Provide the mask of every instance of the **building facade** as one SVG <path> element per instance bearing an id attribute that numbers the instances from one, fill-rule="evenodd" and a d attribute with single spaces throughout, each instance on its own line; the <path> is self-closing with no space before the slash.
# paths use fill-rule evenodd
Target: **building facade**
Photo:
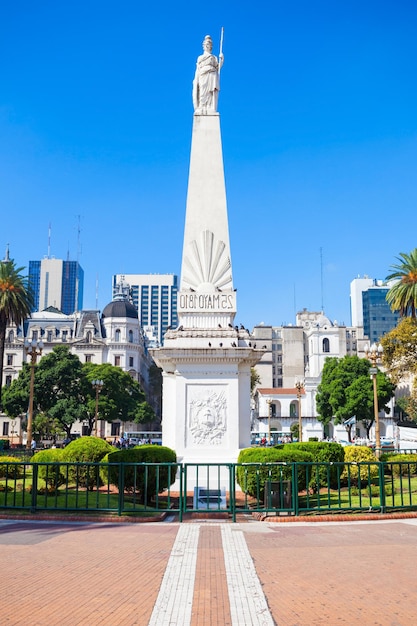
<path id="1" fill-rule="evenodd" d="M 52 258 L 45 258 L 39 261 L 29 261 L 29 283 L 34 295 L 34 304 L 33 311 L 42 311 L 50 307 L 53 307 L 68 315 L 78 311 L 82 310 L 83 298 L 84 274 L 83 270 L 77 261 L 68 261 Z"/>
<path id="2" fill-rule="evenodd" d="M 325 361 L 329 357 L 343 357 L 347 355 L 356 355 L 365 358 L 364 345 L 370 341 L 364 334 L 362 326 L 354 327 L 339 326 L 321 312 L 310 312 L 304 309 L 296 315 L 296 325 L 278 327 L 259 325 L 253 329 L 252 336 L 258 346 L 266 350 L 256 369 L 260 381 L 253 396 L 252 419 L 252 431 L 265 433 L 270 430 L 286 433 L 290 432 L 291 426 L 297 424 L 300 410 L 302 418 L 303 442 L 312 437 L 324 438 L 347 439 L 345 426 L 330 424 L 325 430 L 317 418 L 316 399 L 317 391 Z M 394 436 L 393 407 L 392 403 L 389 416 L 381 411 L 380 418 L 381 436 Z M 356 428 L 356 436 L 364 437 L 366 432 L 359 422 Z M 296 386 L 297 381 L 302 383 L 301 391 Z"/>
<path id="3" fill-rule="evenodd" d="M 178 324 L 177 306 L 178 278 L 173 274 L 118 274 L 113 276 L 113 294 L 117 293 L 119 283 L 128 284 L 131 299 L 137 310 L 142 328 L 146 328 L 156 336 L 159 346 L 163 344 L 164 335 L 169 328 L 175 328 Z M 152 332 L 149 327 L 153 328 Z"/>
<path id="4" fill-rule="evenodd" d="M 383 336 L 397 325 L 399 317 L 398 313 L 391 310 L 386 298 L 390 285 L 381 280 L 373 279 L 366 277 L 362 278 L 357 278 L 352 281 L 350 287 L 351 311 L 351 321 L 353 326 L 359 327 L 363 327 L 363 332 L 368 338 L 370 344 L 378 343 Z"/>
<path id="5" fill-rule="evenodd" d="M 150 392 L 149 371 L 153 361 L 148 351 L 147 341 L 139 322 L 136 308 L 119 292 L 112 301 L 104 308 L 102 314 L 97 310 L 85 310 L 67 315 L 52 307 L 40 312 L 33 313 L 31 318 L 26 320 L 21 328 L 9 327 L 6 334 L 3 379 L 3 385 L 10 385 L 18 376 L 24 364 L 28 359 L 24 345 L 25 341 L 43 341 L 42 356 L 47 355 L 58 345 L 68 345 L 72 353 L 76 354 L 82 363 L 90 362 L 96 364 L 109 363 L 124 370 L 139 382 L 156 414 L 160 419 L 160 408 L 154 402 Z M 0 415 L 0 438 L 14 439 L 14 443 L 21 443 L 23 436 L 20 426 L 20 420 L 14 420 L 4 415 Z M 105 437 L 116 436 L 123 430 L 138 430 L 138 425 L 129 422 L 109 424 L 101 421 L 100 426 L 100 435 Z M 72 434 L 84 434 L 83 425 L 75 423 Z"/>

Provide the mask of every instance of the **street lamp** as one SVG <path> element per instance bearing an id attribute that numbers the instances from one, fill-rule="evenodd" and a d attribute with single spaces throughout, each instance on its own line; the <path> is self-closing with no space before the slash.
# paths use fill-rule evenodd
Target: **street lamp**
<path id="1" fill-rule="evenodd" d="M 272 402 L 273 402 L 271 398 L 270 398 L 266 400 L 268 407 L 268 446 L 270 446 L 271 442 L 271 420 Z"/>
<path id="2" fill-rule="evenodd" d="M 27 435 L 26 448 L 31 449 L 32 436 L 33 414 L 34 390 L 34 380 L 35 366 L 37 361 L 37 357 L 41 355 L 44 345 L 42 341 L 38 341 L 34 339 L 30 342 L 26 339 L 24 343 L 24 348 L 26 353 L 30 358 L 30 366 L 31 370 L 30 379 L 30 386 L 29 403 L 28 412 Z"/>
<path id="3" fill-rule="evenodd" d="M 298 437 L 299 442 L 302 442 L 302 426 L 301 403 L 301 398 L 302 394 L 304 391 L 304 383 L 301 379 L 296 379 L 295 382 L 295 388 L 297 389 L 298 411 L 298 421 L 299 435 L 299 439 Z"/>
<path id="4" fill-rule="evenodd" d="M 377 375 L 378 369 L 377 365 L 381 363 L 381 359 L 383 351 L 383 348 L 381 344 L 377 345 L 374 343 L 369 347 L 367 343 L 364 347 L 365 356 L 371 363 L 372 367 L 370 368 L 370 372 L 373 383 L 374 409 L 375 431 L 375 450 L 377 458 L 379 458 L 381 453 L 380 430 L 377 388 Z"/>
<path id="5" fill-rule="evenodd" d="M 92 386 L 95 390 L 96 392 L 95 405 L 95 414 L 94 431 L 96 438 L 98 435 L 97 436 L 98 414 L 98 402 L 99 394 L 101 391 L 104 385 L 103 380 L 93 380 L 92 382 Z"/>

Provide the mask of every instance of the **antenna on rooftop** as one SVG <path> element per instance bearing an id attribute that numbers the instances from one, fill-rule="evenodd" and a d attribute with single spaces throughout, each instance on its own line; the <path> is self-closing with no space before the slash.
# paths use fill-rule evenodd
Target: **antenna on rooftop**
<path id="1" fill-rule="evenodd" d="M 80 224 L 80 214 L 76 217 L 78 218 L 77 233 L 77 255 L 76 262 L 77 260 L 76 271 L 76 279 L 75 302 L 75 310 L 78 311 L 78 307 L 79 287 L 79 267 L 80 245 L 80 235 L 81 231 Z"/>
<path id="2" fill-rule="evenodd" d="M 50 259 L 51 257 L 51 223 L 49 223 L 48 228 L 48 241 L 47 254 L 47 258 Z"/>
<path id="3" fill-rule="evenodd" d="M 96 299 L 96 310 L 98 310 L 98 305 L 99 287 L 99 277 L 97 273 L 96 278 L 96 295 L 95 293 Z"/>
<path id="4" fill-rule="evenodd" d="M 323 275 L 323 250 L 321 246 L 320 249 L 320 271 L 321 291 L 321 311 L 324 312 L 324 296 Z"/>

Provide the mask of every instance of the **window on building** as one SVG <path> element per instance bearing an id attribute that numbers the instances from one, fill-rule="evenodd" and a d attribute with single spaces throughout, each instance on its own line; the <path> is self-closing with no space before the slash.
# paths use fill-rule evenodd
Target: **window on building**
<path id="1" fill-rule="evenodd" d="M 120 366 L 121 364 L 121 357 L 119 356 L 115 356 L 114 359 L 114 365 L 116 366 Z"/>
<path id="2" fill-rule="evenodd" d="M 89 431 L 89 426 L 87 424 L 83 424 L 82 427 L 82 436 L 88 436 L 90 434 Z"/>
<path id="3" fill-rule="evenodd" d="M 12 329 L 11 331 L 9 331 L 8 336 L 8 340 L 11 344 L 14 340 L 14 332 Z"/>
<path id="4" fill-rule="evenodd" d="M 53 334 L 52 330 L 48 330 L 47 333 L 47 342 L 52 342 L 53 338 Z"/>
<path id="5" fill-rule="evenodd" d="M 322 344 L 323 353 L 329 353 L 330 351 L 330 343 L 328 338 L 324 338 Z"/>
<path id="6" fill-rule="evenodd" d="M 112 422 L 111 425 L 111 436 L 120 436 L 120 425 L 122 425 L 118 422 Z"/>
<path id="7" fill-rule="evenodd" d="M 134 331 L 130 330 L 129 329 L 128 338 L 129 343 L 133 343 L 133 332 Z"/>
<path id="8" fill-rule="evenodd" d="M 92 335 L 91 331 L 87 331 L 86 336 L 86 341 L 87 343 L 91 343 L 92 339 Z"/>
<path id="9" fill-rule="evenodd" d="M 32 340 L 37 341 L 38 339 L 38 332 L 37 330 L 33 330 L 32 333 Z"/>
<path id="10" fill-rule="evenodd" d="M 90 354 L 86 354 L 85 357 L 85 362 L 88 363 L 92 362 L 92 355 Z"/>
<path id="11" fill-rule="evenodd" d="M 116 342 L 120 342 L 121 338 L 121 333 L 120 329 L 116 329 L 115 332 L 115 340 Z"/>
<path id="12" fill-rule="evenodd" d="M 12 381 L 12 377 L 11 375 L 7 375 L 5 379 L 5 384 L 8 388 L 11 385 Z"/>
<path id="13" fill-rule="evenodd" d="M 67 340 L 68 335 L 68 331 L 67 330 L 63 330 L 62 333 L 62 342 L 66 342 Z"/>
<path id="14" fill-rule="evenodd" d="M 13 364 L 13 356 L 15 355 L 11 354 L 7 354 L 7 364 L 8 366 L 12 366 Z"/>
<path id="15" fill-rule="evenodd" d="M 9 434 L 9 422 L 3 422 L 3 436 L 8 436 Z"/>
<path id="16" fill-rule="evenodd" d="M 134 357 L 129 357 L 129 367 L 133 367 L 134 365 Z"/>

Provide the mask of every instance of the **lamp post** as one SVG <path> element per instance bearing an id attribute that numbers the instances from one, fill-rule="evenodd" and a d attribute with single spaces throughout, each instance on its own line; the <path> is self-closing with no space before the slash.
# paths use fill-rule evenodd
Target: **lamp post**
<path id="1" fill-rule="evenodd" d="M 271 420 L 272 404 L 273 400 L 270 398 L 269 398 L 265 401 L 267 402 L 268 410 L 268 443 L 267 445 L 269 446 L 271 442 Z"/>
<path id="2" fill-rule="evenodd" d="M 95 399 L 95 412 L 94 431 L 95 437 L 97 437 L 98 417 L 98 402 L 99 394 L 101 391 L 104 385 L 103 380 L 93 380 L 92 382 L 92 386 L 95 390 L 96 394 Z"/>
<path id="3" fill-rule="evenodd" d="M 367 343 L 364 347 L 365 356 L 371 363 L 370 373 L 373 383 L 374 410 L 375 432 L 375 452 L 378 459 L 379 459 L 381 453 L 380 430 L 377 387 L 377 375 L 378 369 L 377 365 L 381 363 L 381 359 L 383 351 L 382 345 L 374 343 L 369 347 Z"/>
<path id="4" fill-rule="evenodd" d="M 12 420 L 11 423 L 11 445 L 12 449 L 14 445 L 14 441 L 15 429 L 16 421 L 14 420 Z"/>
<path id="5" fill-rule="evenodd" d="M 24 347 L 26 353 L 30 358 L 30 366 L 31 370 L 30 377 L 29 400 L 28 415 L 26 448 L 31 449 L 32 436 L 33 414 L 34 390 L 34 380 L 35 366 L 37 361 L 37 357 L 41 355 L 44 345 L 42 341 L 38 341 L 34 339 L 30 343 L 29 340 L 25 340 Z"/>
<path id="6" fill-rule="evenodd" d="M 301 397 L 304 390 L 304 383 L 301 379 L 296 379 L 295 382 L 295 388 L 297 389 L 298 411 L 298 419 L 299 435 L 299 439 L 298 437 L 299 442 L 302 442 L 302 426 L 301 403 Z"/>

